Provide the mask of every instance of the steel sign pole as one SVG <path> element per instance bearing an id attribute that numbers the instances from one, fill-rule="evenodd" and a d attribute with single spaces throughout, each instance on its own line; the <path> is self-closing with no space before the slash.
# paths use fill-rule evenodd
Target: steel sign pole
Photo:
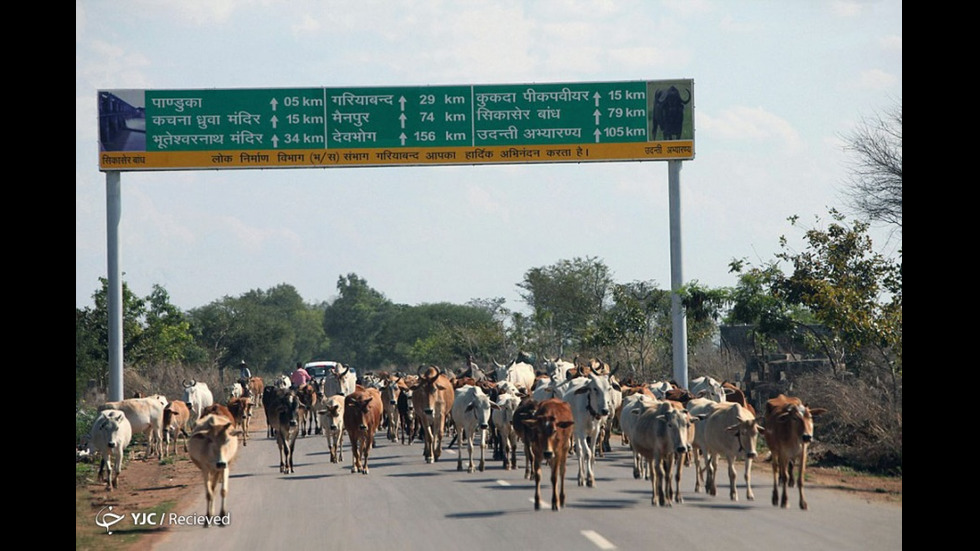
<path id="1" fill-rule="evenodd" d="M 123 399 L 123 381 L 122 286 L 119 256 L 119 225 L 121 218 L 121 179 L 119 171 L 106 171 L 107 234 L 107 273 L 108 287 L 107 306 L 108 310 L 109 378 L 108 401 L 119 401 Z"/>
<path id="2" fill-rule="evenodd" d="M 680 173 L 683 161 L 675 160 L 668 161 L 670 249 L 671 271 L 671 302 L 673 369 L 674 380 L 683 388 L 688 388 L 688 368 L 687 345 L 686 316 L 682 306 L 679 292 L 684 284 L 682 260 L 680 181 Z"/>

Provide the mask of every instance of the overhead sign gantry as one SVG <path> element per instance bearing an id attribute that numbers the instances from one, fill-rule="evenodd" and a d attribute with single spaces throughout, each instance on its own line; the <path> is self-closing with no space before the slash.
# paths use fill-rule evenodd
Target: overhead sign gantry
<path id="1" fill-rule="evenodd" d="M 269 168 L 299 168 L 618 161 L 685 160 L 694 159 L 693 80 L 435 86 L 250 89 L 128 90 L 99 90 L 100 171 Z"/>

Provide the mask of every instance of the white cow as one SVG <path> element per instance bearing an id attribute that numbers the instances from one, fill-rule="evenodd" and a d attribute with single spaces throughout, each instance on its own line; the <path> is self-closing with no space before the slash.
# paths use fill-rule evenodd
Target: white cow
<path id="1" fill-rule="evenodd" d="M 187 405 L 190 411 L 190 422 L 192 425 L 200 419 L 203 409 L 211 406 L 214 402 L 212 393 L 206 383 L 191 380 L 183 382 L 184 390 L 184 401 Z"/>
<path id="2" fill-rule="evenodd" d="M 575 369 L 575 365 L 571 362 L 556 357 L 555 359 L 545 359 L 543 364 L 546 372 L 554 382 L 560 383 L 568 379 L 568 372 Z"/>
<path id="3" fill-rule="evenodd" d="M 704 448 L 704 427 L 701 422 L 696 427 L 694 440 L 692 444 L 692 455 L 694 460 L 695 470 L 695 492 L 699 492 L 704 485 L 705 481 L 705 471 L 708 466 L 706 462 L 707 458 Z M 685 404 L 685 408 L 693 418 L 702 420 L 712 413 L 720 403 L 708 398 L 692 398 Z"/>
<path id="4" fill-rule="evenodd" d="M 710 399 L 717 402 L 726 402 L 726 393 L 721 383 L 714 379 L 708 376 L 703 376 L 691 380 L 689 384 L 689 391 L 696 397 L 702 397 Z"/>
<path id="5" fill-rule="evenodd" d="M 535 377 L 534 367 L 525 362 L 519 362 L 515 361 L 506 366 L 496 363 L 495 378 L 498 384 L 503 381 L 509 381 L 515 384 L 519 391 L 525 392 L 525 395 L 530 395 L 534 387 Z"/>
<path id="6" fill-rule="evenodd" d="M 132 434 L 145 434 L 147 439 L 146 457 L 150 457 L 155 450 L 158 457 L 162 457 L 163 449 L 163 437 L 164 409 L 168 402 L 165 396 L 157 394 L 141 398 L 131 398 L 116 402 L 107 402 L 99 407 L 99 411 L 113 409 L 122 411 L 131 425 Z"/>
<path id="7" fill-rule="evenodd" d="M 628 442 L 632 442 L 633 435 L 639 415 L 633 411 L 641 412 L 647 408 L 655 406 L 658 402 L 654 397 L 641 393 L 634 393 L 623 398 L 622 408 L 620 415 L 620 427 Z M 637 479 L 641 478 L 645 479 L 649 479 L 649 472 L 647 468 L 647 464 L 631 444 L 633 459 L 633 476 Z"/>
<path id="8" fill-rule="evenodd" d="M 464 385 L 456 390 L 451 412 L 451 416 L 459 436 L 459 445 L 460 451 L 458 455 L 457 470 L 462 470 L 462 454 L 461 447 L 464 439 L 468 447 L 469 461 L 467 472 L 474 473 L 473 454 L 473 439 L 477 434 L 479 438 L 480 454 L 479 471 L 485 471 L 485 455 L 486 441 L 485 434 L 488 427 L 492 410 L 499 409 L 499 406 L 491 401 L 481 388 L 473 385 Z"/>
<path id="9" fill-rule="evenodd" d="M 99 480 L 105 480 L 107 484 L 106 489 L 110 491 L 118 487 L 118 478 L 122 467 L 125 449 L 129 446 L 132 438 L 132 428 L 123 411 L 111 410 L 102 410 L 92 426 L 90 437 L 90 447 L 100 454 Z"/>
<path id="10" fill-rule="evenodd" d="M 516 453 L 518 442 L 518 434 L 513 425 L 515 412 L 521 401 L 521 397 L 508 393 L 498 394 L 497 404 L 498 408 L 491 411 L 491 419 L 498 434 L 498 438 L 502 445 L 503 464 L 504 470 L 516 469 Z"/>
<path id="11" fill-rule="evenodd" d="M 226 387 L 226 401 L 232 398 L 239 398 L 243 396 L 244 390 L 240 382 L 236 382 Z"/>
<path id="12" fill-rule="evenodd" d="M 759 433 L 759 426 L 754 415 L 746 408 L 735 402 L 719 403 L 709 415 L 699 422 L 697 430 L 703 433 L 702 445 L 707 457 L 706 492 L 710 495 L 717 495 L 718 457 L 723 456 L 727 459 L 730 484 L 730 500 L 738 501 L 736 486 L 736 470 L 734 465 L 736 458 L 744 459 L 744 477 L 746 488 L 746 499 L 751 500 L 755 499 L 751 487 L 751 477 L 752 459 L 757 455 L 756 446 Z"/>
<path id="13" fill-rule="evenodd" d="M 291 382 L 289 377 L 285 375 L 279 375 L 274 381 L 273 386 L 277 389 L 288 390 L 291 386 Z"/>
<path id="14" fill-rule="evenodd" d="M 612 386 L 608 376 L 591 374 L 586 377 L 577 377 L 568 381 L 563 387 L 561 399 L 570 404 L 574 421 L 574 436 L 579 465 L 578 486 L 595 487 L 595 474 L 594 474 L 596 446 L 599 441 L 600 432 L 608 416 L 613 414 Z"/>
<path id="15" fill-rule="evenodd" d="M 338 395 L 347 396 L 354 392 L 357 384 L 357 377 L 354 371 L 349 368 L 339 363 L 330 368 L 323 381 L 323 391 L 325 396 Z"/>
<path id="16" fill-rule="evenodd" d="M 327 441 L 332 463 L 343 463 L 343 445 L 345 401 L 345 396 L 335 395 L 324 397 L 319 407 L 318 413 L 322 429 Z"/>

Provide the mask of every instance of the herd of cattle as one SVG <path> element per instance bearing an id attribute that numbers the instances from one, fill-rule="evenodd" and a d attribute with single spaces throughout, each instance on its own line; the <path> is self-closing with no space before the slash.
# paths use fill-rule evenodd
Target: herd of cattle
<path id="1" fill-rule="evenodd" d="M 727 460 L 730 500 L 737 500 L 735 460 L 743 461 L 746 499 L 752 500 L 751 467 L 761 433 L 771 454 L 773 478 L 772 505 L 789 507 L 788 487 L 797 487 L 799 508 L 806 509 L 804 478 L 808 446 L 813 436 L 813 418 L 826 410 L 807 407 L 800 399 L 781 395 L 767 401 L 761 419 L 736 386 L 707 377 L 694 378 L 686 390 L 668 382 L 620 383 L 604 361 L 546 360 L 539 372 L 521 358 L 485 373 L 468 360 L 466 370 L 458 375 L 433 366 L 423 366 L 414 374 L 367 374 L 360 379 L 340 363 L 324 376 L 294 389 L 285 375 L 266 385 L 259 376 L 228 386 L 226 403 L 218 403 L 204 382 L 185 381 L 183 400 L 168 400 L 162 394 L 104 403 L 91 431 L 90 447 L 101 455 L 99 477 L 110 491 L 117 487 L 124 453 L 135 433 L 146 435 L 146 457 L 177 454 L 177 439 L 184 438 L 184 450 L 204 475 L 208 516 L 213 516 L 220 485 L 220 515 L 224 516 L 230 465 L 240 445 L 248 446 L 250 418 L 258 407 L 264 410 L 268 437 L 276 440 L 280 453 L 280 473 L 294 474 L 293 458 L 298 437 L 322 433 L 327 440 L 331 463 L 343 463 L 343 441 L 345 433 L 351 449 L 351 472 L 369 474 L 369 455 L 380 431 L 389 441 L 409 445 L 420 439 L 426 464 L 439 461 L 446 436 L 458 442 L 457 470 L 463 470 L 465 442 L 468 472 L 486 469 L 485 449 L 491 448 L 506 470 L 518 468 L 517 449 L 523 445 L 525 479 L 535 480 L 535 509 L 540 509 L 542 468 L 550 466 L 553 511 L 565 506 L 564 482 L 568 455 L 576 457 L 578 486 L 596 486 L 596 458 L 610 450 L 609 438 L 617 427 L 623 443 L 632 449 L 634 478 L 651 480 L 651 504 L 664 506 L 684 502 L 679 489 L 683 467 L 694 464 L 695 489 L 716 496 L 719 458 Z M 474 460 L 474 438 L 478 442 L 479 463 Z"/>

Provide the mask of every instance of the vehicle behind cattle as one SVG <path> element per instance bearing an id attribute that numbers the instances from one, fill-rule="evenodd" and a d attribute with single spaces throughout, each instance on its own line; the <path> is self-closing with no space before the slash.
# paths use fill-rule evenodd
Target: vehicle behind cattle
<path id="1" fill-rule="evenodd" d="M 546 462 L 551 468 L 552 510 L 558 511 L 565 506 L 565 495 L 564 482 L 566 471 L 567 456 L 569 451 L 574 422 L 570 405 L 560 399 L 548 399 L 537 405 L 532 416 L 521 421 L 529 428 L 528 435 L 530 440 L 535 484 L 535 510 L 541 509 L 541 485 L 542 465 Z"/>
<path id="2" fill-rule="evenodd" d="M 125 450 L 130 444 L 132 437 L 132 428 L 124 412 L 117 410 L 110 409 L 101 411 L 93 424 L 90 435 L 90 447 L 100 454 L 99 480 L 106 481 L 106 490 L 111 491 L 118 488 L 118 478 L 123 465 Z"/>
<path id="3" fill-rule="evenodd" d="M 233 424 L 220 415 L 210 414 L 199 419 L 192 432 L 188 444 L 190 458 L 201 471 L 204 479 L 207 503 L 207 516 L 213 519 L 215 497 L 219 484 L 221 500 L 220 516 L 225 517 L 227 513 L 226 506 L 231 462 L 237 454 L 240 429 L 234 428 Z M 205 527 L 210 525 L 205 521 Z"/>
<path id="4" fill-rule="evenodd" d="M 788 508 L 787 486 L 794 486 L 794 464 L 798 470 L 795 479 L 795 483 L 798 487 L 800 509 L 806 510 L 808 505 L 804 495 L 804 480 L 808 448 L 813 436 L 813 417 L 827 412 L 825 408 L 810 408 L 798 398 L 780 395 L 767 401 L 765 409 L 765 427 L 763 433 L 772 455 L 773 482 L 772 505 Z"/>

